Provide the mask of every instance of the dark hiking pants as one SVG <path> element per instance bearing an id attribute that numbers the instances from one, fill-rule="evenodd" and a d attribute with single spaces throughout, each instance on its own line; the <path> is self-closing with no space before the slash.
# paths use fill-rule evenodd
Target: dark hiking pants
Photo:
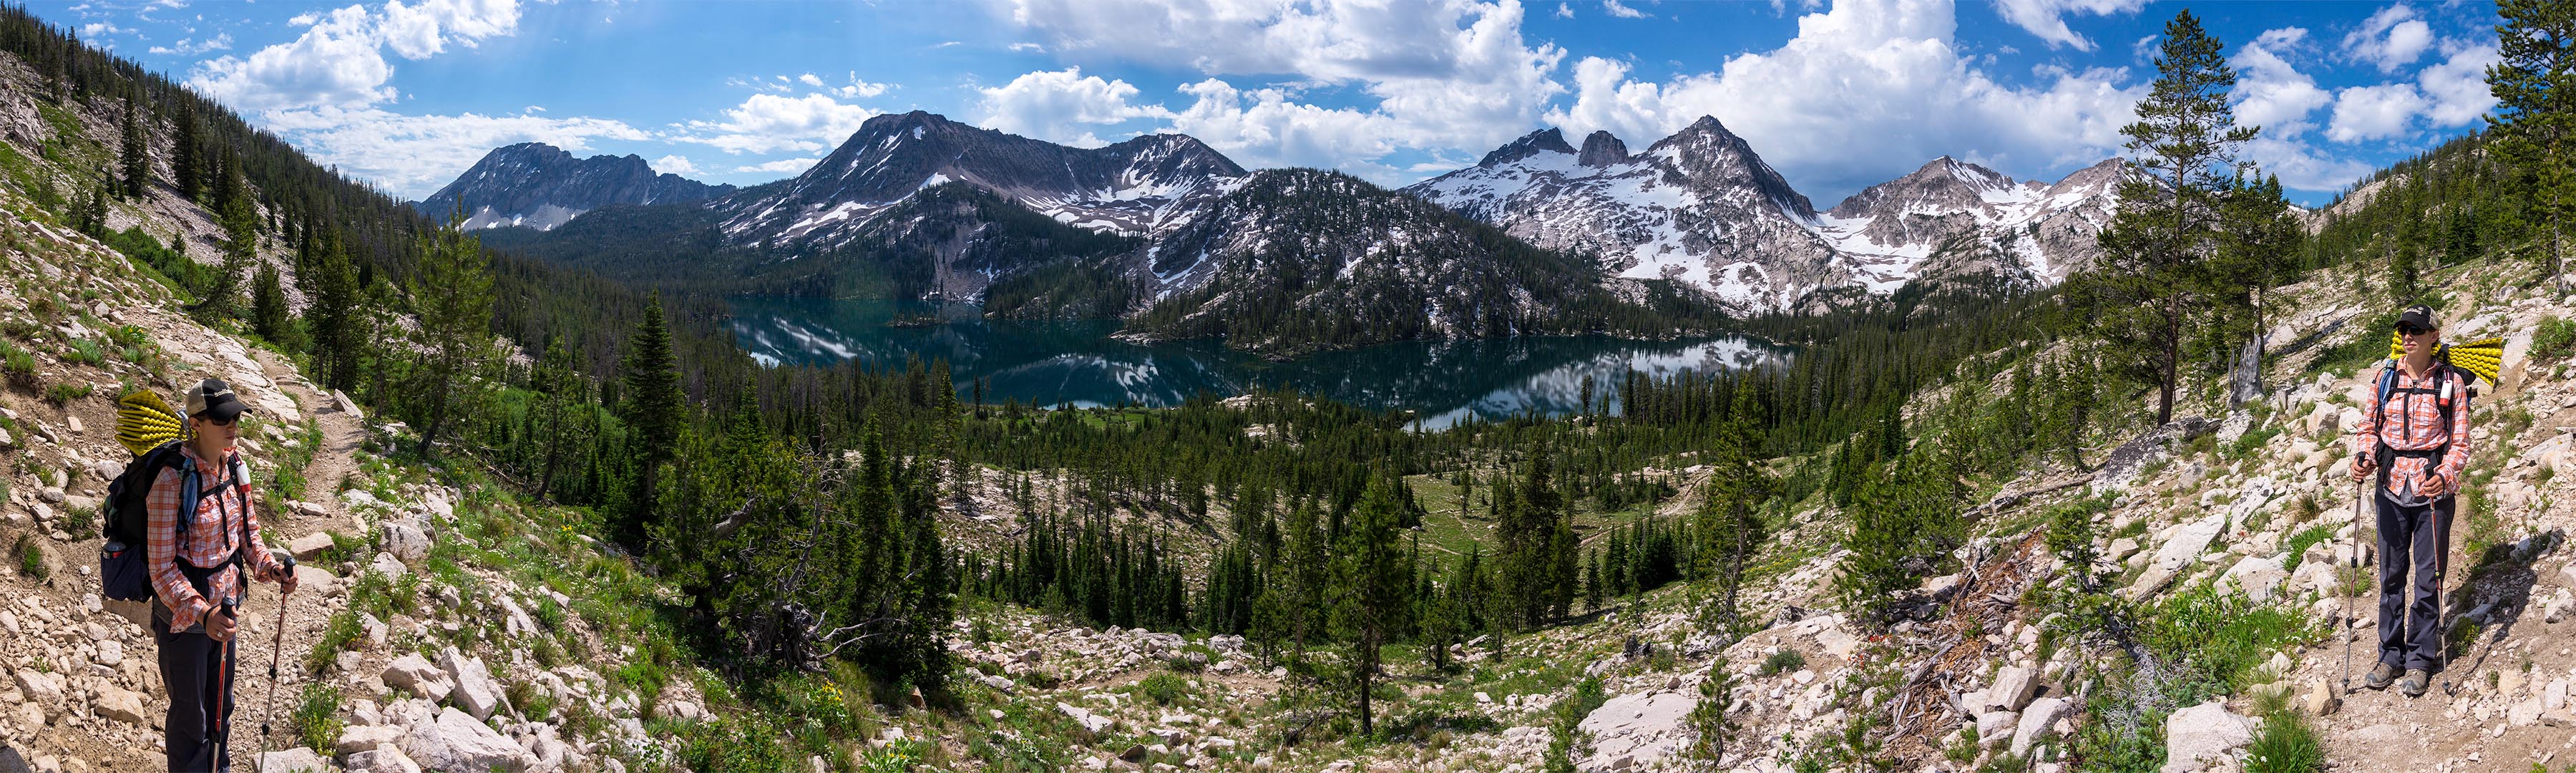
<path id="1" fill-rule="evenodd" d="M 219 643 L 206 636 L 202 624 L 184 633 L 170 633 L 167 615 L 157 604 L 154 629 L 161 675 L 170 697 L 170 706 L 165 719 L 166 769 L 179 773 L 217 773 L 230 770 L 229 759 L 219 759 L 219 750 L 225 746 L 232 709 L 233 659 L 225 657 L 229 643 Z"/>
<path id="2" fill-rule="evenodd" d="M 2404 669 L 2421 669 L 2431 672 L 2440 662 L 2440 625 L 2436 617 L 2440 584 L 2446 570 L 2448 534 L 2456 504 L 2455 497 L 2445 496 L 2423 505 L 2397 505 L 2384 492 L 2376 497 L 2379 560 L 2378 589 L 2379 661 Z"/>

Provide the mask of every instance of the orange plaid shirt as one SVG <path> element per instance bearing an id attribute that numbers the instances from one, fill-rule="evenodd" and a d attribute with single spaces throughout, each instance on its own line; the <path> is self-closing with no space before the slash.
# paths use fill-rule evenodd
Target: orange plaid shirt
<path id="1" fill-rule="evenodd" d="M 245 536 L 258 534 L 261 527 L 251 505 L 251 487 L 246 468 L 237 454 L 228 454 L 225 464 L 207 465 L 190 446 L 181 445 L 186 461 L 200 471 L 199 505 L 187 530 L 185 550 L 181 550 L 178 522 L 183 480 L 178 467 L 163 468 L 153 483 L 145 503 L 148 519 L 147 560 L 155 595 L 171 612 L 171 632 L 186 632 L 222 602 L 238 603 L 245 587 L 230 560 Z M 281 578 L 283 565 L 251 538 L 244 558 L 257 580 L 272 581 Z M 210 600 L 199 593 L 173 559 L 183 556 L 194 568 L 223 567 L 209 576 L 207 587 L 218 597 Z"/>
<path id="2" fill-rule="evenodd" d="M 2449 426 L 2443 426 L 2440 395 L 2392 392 L 2383 422 L 2377 379 L 2373 380 L 2356 430 L 2356 452 L 2375 460 L 2382 443 L 2392 450 L 2411 451 L 2430 450 L 2449 444 L 2448 450 L 2439 459 L 2399 456 L 2392 459 L 2387 472 L 2387 492 L 2402 502 L 2436 498 L 2456 493 L 2460 475 L 2471 453 L 2468 386 L 2463 375 L 2455 372 L 2441 379 L 2449 385 L 2454 406 Z M 2433 388 L 2435 371 L 2448 366 L 2438 364 L 2421 379 L 2410 378 L 2402 367 L 2390 366 L 2395 372 L 2394 389 Z M 2439 491 L 2432 488 L 2431 477 L 2437 475 L 2441 480 Z"/>

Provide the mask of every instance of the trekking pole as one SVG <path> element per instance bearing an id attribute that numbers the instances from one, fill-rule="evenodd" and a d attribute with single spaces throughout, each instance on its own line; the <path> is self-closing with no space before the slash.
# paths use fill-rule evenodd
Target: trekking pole
<path id="1" fill-rule="evenodd" d="M 282 652 L 282 640 L 287 621 L 288 609 L 288 597 L 282 593 L 278 602 L 278 618 L 272 644 L 272 662 L 267 672 L 270 682 L 260 729 L 260 748 L 263 759 L 267 751 L 275 705 L 275 694 L 280 678 L 280 659 Z M 281 563 L 285 574 L 291 576 L 295 568 L 296 561 L 293 555 L 281 550 L 273 553 Z"/>
<path id="2" fill-rule="evenodd" d="M 2447 663 L 2450 646 L 2447 633 L 2446 602 L 2446 584 L 2448 540 L 2443 538 L 2436 560 L 2436 619 L 2438 660 L 2444 683 L 2444 692 L 2447 697 L 2457 697 L 2458 681 L 2448 672 Z M 2439 521 L 2439 512 L 2435 511 L 2437 535 L 2448 536 Z"/>
<path id="3" fill-rule="evenodd" d="M 233 618 L 237 625 L 234 636 L 223 641 L 217 668 L 218 688 L 213 697 L 215 703 L 214 710 L 217 720 L 211 727 L 210 733 L 213 737 L 216 752 L 211 762 L 217 770 L 228 769 L 229 758 L 230 678 L 238 635 L 238 618 L 233 615 L 235 607 L 229 602 L 221 607 L 219 613 Z"/>
<path id="4" fill-rule="evenodd" d="M 2350 694 L 2353 690 L 2351 671 L 2353 648 L 2353 637 L 2351 630 L 2354 619 L 2351 613 L 2353 596 L 2349 578 L 2339 574 L 2336 578 L 2343 604 L 2343 613 L 2338 622 L 2339 636 L 2344 639 L 2346 646 L 2342 681 L 2343 693 Z M 2356 481 L 2356 492 L 2353 523 L 2347 538 L 2347 556 L 2344 562 L 2356 572 L 2360 569 L 2361 560 L 2358 548 L 2359 529 L 2362 518 L 2363 504 L 2367 496 L 2368 481 Z"/>

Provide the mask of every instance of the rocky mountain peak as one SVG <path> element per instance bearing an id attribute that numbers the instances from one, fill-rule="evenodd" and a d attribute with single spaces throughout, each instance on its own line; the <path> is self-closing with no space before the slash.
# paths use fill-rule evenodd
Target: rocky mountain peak
<path id="1" fill-rule="evenodd" d="M 468 216 L 462 227 L 472 229 L 515 226 L 549 230 L 586 211 L 613 204 L 667 204 L 697 202 L 732 192 L 733 185 L 709 185 L 670 174 L 656 174 L 642 158 L 632 154 L 578 159 L 565 150 L 543 143 L 529 142 L 495 148 L 448 185 L 413 206 L 425 216 L 442 219 L 460 210 Z"/>
<path id="2" fill-rule="evenodd" d="M 1628 161 L 1630 157 L 1627 149 L 1623 142 L 1606 130 L 1596 130 L 1587 136 L 1580 152 L 1578 164 L 1589 167 L 1599 167 Z"/>
<path id="3" fill-rule="evenodd" d="M 1532 132 L 1485 155 L 1476 166 L 1487 168 L 1498 167 L 1528 158 L 1543 152 L 1550 152 L 1571 154 L 1576 151 L 1568 144 L 1560 129 L 1548 128 Z"/>
<path id="4" fill-rule="evenodd" d="M 1075 148 L 955 122 L 937 114 L 915 111 L 872 117 L 831 154 L 795 178 L 748 191 L 717 204 L 729 217 L 724 230 L 745 242 L 769 239 L 835 244 L 850 238 L 860 226 L 921 190 L 947 182 L 963 182 L 1077 227 L 1128 234 L 1150 233 L 1173 225 L 1187 210 L 1176 205 L 1222 188 L 1247 174 L 1242 167 L 1196 139 L 1183 135 L 1148 135 L 1097 148 Z"/>

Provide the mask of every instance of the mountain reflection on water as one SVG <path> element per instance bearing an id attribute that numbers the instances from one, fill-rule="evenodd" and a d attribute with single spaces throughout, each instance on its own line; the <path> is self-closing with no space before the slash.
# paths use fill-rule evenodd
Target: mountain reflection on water
<path id="1" fill-rule="evenodd" d="M 763 363 L 834 364 L 854 358 L 876 365 L 899 365 L 911 357 L 947 360 L 961 396 L 975 379 L 988 379 L 987 403 L 1009 400 L 1045 406 L 1178 405 L 1200 391 L 1226 397 L 1264 388 L 1286 389 L 1367 407 L 1416 411 L 1428 428 L 1444 428 L 1469 418 L 1499 419 L 1532 411 L 1558 415 L 1578 408 L 1581 382 L 1587 374 L 1613 399 L 1627 369 L 1663 378 L 1684 372 L 1708 373 L 1778 363 L 1786 357 L 1779 349 L 1741 338 L 1641 342 L 1598 336 L 1547 336 L 1489 340 L 1392 343 L 1275 362 L 1227 349 L 1214 340 L 1140 345 L 1112 339 L 1115 321 L 1025 322 L 982 319 L 974 306 L 951 305 L 935 324 L 921 324 L 935 310 L 923 304 L 862 300 L 736 298 L 730 328 L 741 345 Z"/>

